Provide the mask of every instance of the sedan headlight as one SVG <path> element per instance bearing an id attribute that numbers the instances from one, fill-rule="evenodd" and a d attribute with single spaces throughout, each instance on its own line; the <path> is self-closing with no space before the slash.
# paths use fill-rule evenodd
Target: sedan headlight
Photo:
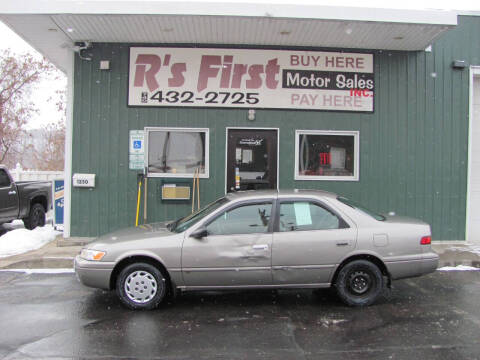
<path id="1" fill-rule="evenodd" d="M 86 260 L 93 261 L 99 261 L 105 256 L 106 252 L 97 250 L 86 249 L 82 249 L 80 255 L 80 257 Z"/>

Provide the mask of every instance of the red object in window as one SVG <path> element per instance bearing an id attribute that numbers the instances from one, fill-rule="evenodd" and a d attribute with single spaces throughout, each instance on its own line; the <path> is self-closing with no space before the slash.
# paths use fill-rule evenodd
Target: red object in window
<path id="1" fill-rule="evenodd" d="M 420 244 L 423 245 L 430 245 L 431 243 L 431 236 L 425 236 L 421 238 Z"/>
<path id="2" fill-rule="evenodd" d="M 322 152 L 323 153 L 319 153 L 319 159 L 320 165 L 329 165 L 330 163 L 330 153 Z"/>

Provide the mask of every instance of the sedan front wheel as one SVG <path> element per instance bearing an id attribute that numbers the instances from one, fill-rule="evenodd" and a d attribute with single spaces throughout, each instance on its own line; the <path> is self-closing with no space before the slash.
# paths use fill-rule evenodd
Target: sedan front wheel
<path id="1" fill-rule="evenodd" d="M 147 263 L 135 263 L 127 266 L 121 271 L 117 279 L 116 290 L 121 302 L 127 307 L 131 309 L 139 309 L 148 310 L 156 308 L 165 297 L 166 289 L 166 281 L 165 277 L 157 267 Z"/>
<path id="2" fill-rule="evenodd" d="M 345 265 L 340 271 L 335 284 L 338 296 L 340 297 L 343 302 L 350 306 L 367 306 L 373 304 L 381 294 L 384 287 L 384 280 L 381 272 L 378 266 L 367 260 L 355 260 Z"/>

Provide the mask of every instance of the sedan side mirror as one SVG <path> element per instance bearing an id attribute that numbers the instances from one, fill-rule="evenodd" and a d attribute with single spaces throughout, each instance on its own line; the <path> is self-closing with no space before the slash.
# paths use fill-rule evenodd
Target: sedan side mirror
<path id="1" fill-rule="evenodd" d="M 206 228 L 202 226 L 190 234 L 190 237 L 197 238 L 195 239 L 200 239 L 208 236 L 208 232 Z"/>

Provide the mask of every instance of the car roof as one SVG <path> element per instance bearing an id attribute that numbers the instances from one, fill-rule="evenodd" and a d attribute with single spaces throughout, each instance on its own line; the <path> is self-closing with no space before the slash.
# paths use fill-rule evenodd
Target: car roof
<path id="1" fill-rule="evenodd" d="M 259 199 L 277 197 L 302 197 L 306 196 L 321 197 L 337 198 L 337 194 L 330 192 L 321 190 L 311 189 L 295 189 L 287 190 L 281 189 L 283 190 L 256 190 L 238 191 L 229 193 L 225 196 L 231 201 L 236 200 Z"/>
<path id="2" fill-rule="evenodd" d="M 295 189 L 291 190 L 279 190 L 278 192 L 279 196 L 288 196 L 292 197 L 297 196 L 310 196 L 323 197 L 336 198 L 338 195 L 334 193 L 322 190 L 312 189 Z"/>

